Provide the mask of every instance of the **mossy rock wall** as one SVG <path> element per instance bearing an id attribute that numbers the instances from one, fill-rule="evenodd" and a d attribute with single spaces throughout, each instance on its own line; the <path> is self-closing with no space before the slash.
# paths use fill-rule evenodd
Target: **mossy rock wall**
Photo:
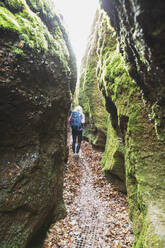
<path id="1" fill-rule="evenodd" d="M 165 141 L 165 126 L 164 111 L 165 103 L 164 99 L 165 91 L 164 77 L 165 71 L 165 49 L 164 45 L 165 39 L 165 27 L 164 16 L 165 2 L 162 0 L 154 1 L 128 0 L 124 1 L 114 0 L 101 0 L 102 6 L 107 12 L 111 19 L 112 25 L 115 29 L 120 46 L 120 51 L 124 57 L 126 62 L 130 63 L 129 73 L 136 83 L 140 88 L 142 93 L 148 104 L 152 106 L 152 114 L 154 118 L 156 132 L 160 140 Z"/>
<path id="2" fill-rule="evenodd" d="M 0 187 L 0 248 L 16 248 L 33 247 L 32 240 L 37 239 L 42 230 L 46 230 L 51 221 L 60 217 L 64 212 L 64 208 L 62 196 L 63 178 L 63 169 L 67 156 L 67 118 L 70 106 L 70 96 L 74 92 L 76 81 L 76 72 L 75 59 L 68 38 L 67 34 L 52 2 L 42 0 L 38 1 L 24 0 L 3 0 L 0 4 L 0 106 Z"/>
<path id="3" fill-rule="evenodd" d="M 100 15 L 98 11 L 97 13 L 94 22 L 91 34 L 89 40 L 85 55 L 82 62 L 80 82 L 78 96 L 79 103 L 83 108 L 85 115 L 85 130 L 83 134 L 90 142 L 96 148 L 104 150 L 106 137 L 107 127 L 107 122 L 108 114 L 104 106 L 105 101 L 103 96 L 99 89 L 98 81 L 96 75 L 97 63 L 98 57 L 96 53 L 97 47 L 97 41 L 98 33 L 99 29 L 96 24 L 100 19 Z"/>
<path id="4" fill-rule="evenodd" d="M 164 15 L 165 2 L 161 0 L 157 1 L 126 1 L 102 0 L 102 6 L 107 12 L 110 17 L 112 25 L 115 29 L 119 46 L 120 52 L 128 66 L 128 71 L 130 75 L 135 81 L 137 88 L 133 95 L 130 106 L 127 113 L 128 117 L 127 130 L 125 134 L 125 158 L 127 187 L 130 210 L 130 215 L 134 225 L 135 239 L 134 247 L 165 247 L 165 225 L 164 218 L 165 210 L 164 205 L 165 189 L 165 177 L 163 172 L 164 168 L 164 135 L 165 131 L 164 124 L 164 112 L 165 108 L 164 95 L 165 91 L 164 82 L 165 75 L 164 70 L 164 61 L 165 49 L 163 45 L 165 38 L 164 34 L 165 28 L 163 17 Z M 119 109 L 115 99 L 115 104 L 119 113 Z M 132 86 L 127 93 L 129 97 Z M 120 88 L 116 91 L 119 92 Z M 112 92 L 111 96 L 115 93 Z"/>
<path id="5" fill-rule="evenodd" d="M 140 1 L 112 1 L 103 1 L 103 6 L 110 16 L 111 20 L 103 12 L 97 28 L 99 28 L 96 47 L 97 61 L 94 66 L 96 66 L 96 76 L 99 88 L 105 99 L 105 106 L 110 115 L 106 143 L 106 147 L 102 161 L 104 166 L 103 170 L 110 180 L 117 184 L 122 191 L 125 190 L 124 186 L 126 182 L 130 213 L 130 217 L 133 222 L 133 226 L 135 237 L 134 247 L 139 248 L 158 247 L 162 248 L 165 247 L 165 223 L 164 219 L 165 213 L 164 201 L 165 197 L 165 184 L 164 165 L 165 161 L 164 126 L 164 100 L 164 69 L 162 57 L 165 55 L 162 47 L 162 54 L 156 52 L 156 45 L 158 41 L 163 42 L 164 38 L 163 25 L 162 19 L 154 17 L 159 13 L 162 18 L 162 12 L 163 2 L 159 0 L 157 4 L 152 1 L 145 4 Z M 149 30 L 153 32 L 161 24 L 162 28 L 155 36 L 151 45 L 146 42 L 149 12 L 152 8 L 153 21 L 160 20 L 152 24 Z M 118 178 L 114 179 L 113 174 Z"/>

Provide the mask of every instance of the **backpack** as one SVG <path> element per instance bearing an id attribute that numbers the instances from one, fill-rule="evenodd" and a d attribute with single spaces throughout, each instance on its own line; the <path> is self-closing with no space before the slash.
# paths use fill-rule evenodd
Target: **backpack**
<path id="1" fill-rule="evenodd" d="M 80 130 L 82 125 L 81 126 L 82 114 L 80 112 L 76 111 L 72 111 L 70 121 L 70 126 L 76 129 L 76 130 Z"/>

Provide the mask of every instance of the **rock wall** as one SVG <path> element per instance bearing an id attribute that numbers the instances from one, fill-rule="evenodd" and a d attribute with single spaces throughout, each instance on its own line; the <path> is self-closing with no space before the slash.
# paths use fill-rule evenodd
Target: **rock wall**
<path id="1" fill-rule="evenodd" d="M 85 130 L 83 134 L 92 144 L 95 148 L 104 150 L 106 138 L 107 126 L 107 120 L 108 114 L 104 106 L 105 101 L 102 94 L 99 89 L 98 82 L 96 75 L 96 70 L 98 57 L 96 53 L 97 47 L 97 40 L 99 28 L 97 26 L 99 22 L 100 17 L 98 12 L 96 15 L 86 51 L 86 53 L 82 61 L 81 72 L 80 82 L 78 96 L 79 103 L 83 108 L 85 116 Z"/>
<path id="2" fill-rule="evenodd" d="M 133 221 L 135 236 L 135 243 L 134 247 L 165 247 L 165 223 L 164 218 L 165 210 L 164 205 L 165 189 L 164 160 L 165 162 L 164 152 L 165 148 L 164 143 L 164 135 L 165 131 L 164 126 L 164 108 L 165 104 L 164 99 L 164 92 L 165 88 L 164 83 L 164 59 L 165 49 L 163 45 L 165 38 L 164 34 L 165 29 L 164 16 L 165 2 L 160 0 L 156 2 L 154 1 L 112 1 L 102 0 L 102 6 L 107 12 L 110 17 L 112 25 L 115 29 L 120 46 L 120 52 L 123 56 L 125 62 L 129 65 L 128 70 L 130 75 L 135 81 L 138 87 L 132 101 L 132 111 L 127 114 L 128 119 L 126 135 L 125 150 L 125 159 L 127 187 L 130 210 L 130 216 Z M 126 93 L 129 94 L 130 90 Z"/>
<path id="3" fill-rule="evenodd" d="M 139 86 L 144 97 L 147 101 L 149 106 L 152 107 L 152 116 L 155 122 L 155 127 L 157 135 L 160 140 L 165 141 L 164 131 L 165 125 L 164 112 L 165 100 L 164 96 L 165 92 L 164 77 L 164 71 L 165 65 L 164 58 L 165 50 L 164 46 L 165 36 L 165 25 L 164 18 L 165 2 L 162 0 L 155 1 L 127 0 L 120 1 L 110 0 L 101 0 L 102 6 L 110 16 L 112 25 L 115 29 L 120 46 L 120 52 L 124 57 L 126 62 L 130 63 L 129 73 Z"/>
<path id="4" fill-rule="evenodd" d="M 164 76 L 164 47 L 160 45 L 164 42 L 164 30 L 163 13 L 164 5 L 163 1 L 155 2 L 151 1 L 147 3 L 143 1 L 111 1 L 102 0 L 102 6 L 107 12 L 111 19 L 103 11 L 99 12 L 99 16 L 95 26 L 98 29 L 96 41 L 89 40 L 94 48 L 96 58 L 94 67 L 90 68 L 94 70 L 97 83 L 96 87 L 100 89 L 105 99 L 105 107 L 110 115 L 107 125 L 106 146 L 102 161 L 104 166 L 103 170 L 107 177 L 117 185 L 124 192 L 127 190 L 130 213 L 130 217 L 133 222 L 133 226 L 135 238 L 134 247 L 139 248 L 158 247 L 163 248 L 165 245 L 165 206 L 164 202 L 165 196 L 165 182 L 164 165 L 165 161 L 164 126 L 164 86 L 163 82 Z M 91 57 L 88 62 L 90 65 Z M 158 48 L 162 50 L 158 52 Z"/>
<path id="5" fill-rule="evenodd" d="M 55 220 L 63 214 L 65 209 L 62 197 L 63 173 L 63 169 L 67 156 L 67 118 L 70 105 L 70 95 L 74 92 L 76 81 L 76 70 L 75 59 L 68 38 L 67 34 L 52 2 L 51 1 L 11 0 L 13 1 L 3 0 L 0 4 L 0 138 L 0 221 L 1 225 L 0 232 L 0 248 L 16 248 L 33 247 L 31 241 L 37 238 L 42 230 L 46 230 L 51 220 Z"/>

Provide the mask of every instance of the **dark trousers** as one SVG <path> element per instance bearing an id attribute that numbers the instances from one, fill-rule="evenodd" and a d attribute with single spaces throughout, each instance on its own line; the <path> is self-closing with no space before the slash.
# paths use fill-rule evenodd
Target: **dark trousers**
<path id="1" fill-rule="evenodd" d="M 76 129 L 72 128 L 72 138 L 73 140 L 72 145 L 72 149 L 75 154 L 75 152 L 78 153 L 79 152 L 81 144 L 82 138 L 82 131 L 74 130 Z M 78 143 L 76 147 L 76 141 L 78 138 Z"/>

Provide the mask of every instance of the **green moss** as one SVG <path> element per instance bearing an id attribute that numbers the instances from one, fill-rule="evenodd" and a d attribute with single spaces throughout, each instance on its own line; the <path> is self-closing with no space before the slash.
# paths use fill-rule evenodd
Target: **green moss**
<path id="1" fill-rule="evenodd" d="M 29 235 L 28 231 L 24 231 L 25 226 L 23 225 L 25 224 L 15 224 L 11 225 L 11 226 L 9 230 L 9 234 L 10 232 L 12 237 L 12 241 L 8 240 L 10 241 L 4 241 L 0 244 L 2 248 L 19 248 L 23 246 L 25 242 L 25 241 Z"/>
<path id="2" fill-rule="evenodd" d="M 136 89 L 134 81 L 129 76 L 127 67 L 124 62 L 123 59 L 118 50 L 116 50 L 110 54 L 106 61 L 105 73 L 105 77 L 104 79 L 106 83 L 106 89 L 107 95 L 109 91 L 110 91 L 112 98 L 113 102 L 114 101 L 119 98 L 120 95 L 124 93 L 124 91 L 128 93 L 129 91 L 129 95 L 126 97 L 131 97 L 135 90 Z"/>
<path id="3" fill-rule="evenodd" d="M 157 136 L 157 137 L 159 140 L 164 142 L 165 140 L 165 133 L 164 129 L 165 131 L 164 116 L 164 109 L 160 106 L 155 103 L 152 107 L 152 112 L 149 117 L 152 121 L 153 119 L 155 123 L 155 129 Z"/>
<path id="4" fill-rule="evenodd" d="M 102 47 L 97 50 L 99 55 L 99 63 L 97 69 L 97 76 L 99 79 L 99 87 L 104 90 L 107 98 L 110 97 L 117 110 L 117 114 L 118 122 L 115 128 L 109 125 L 106 142 L 106 147 L 102 161 L 104 167 L 103 172 L 108 171 L 122 178 L 124 177 L 124 172 L 122 172 L 122 166 L 126 168 L 126 173 L 129 205 L 130 213 L 130 217 L 133 222 L 135 237 L 135 247 L 153 247 L 151 246 L 144 246 L 147 233 L 151 224 L 146 225 L 148 202 L 151 196 L 156 198 L 156 190 L 153 190 L 152 182 L 156 185 L 156 179 L 151 177 L 148 167 L 151 166 L 150 155 L 152 158 L 152 148 L 149 148 L 150 153 L 146 155 L 146 151 L 148 146 L 144 131 L 146 132 L 150 129 L 146 120 L 144 121 L 146 115 L 144 112 L 145 105 L 140 95 L 140 91 L 128 74 L 129 66 L 125 64 L 122 57 L 119 52 L 118 46 L 113 45 L 113 48 L 109 49 L 109 50 Z M 114 43 L 115 37 L 111 34 L 106 36 L 106 32 L 103 31 L 99 45 L 104 46 L 104 40 L 111 40 L 106 44 Z M 128 120 L 125 131 L 125 134 L 121 128 L 122 122 L 120 125 L 120 116 L 126 116 Z M 157 121 L 162 116 L 161 111 L 156 110 L 157 116 Z M 155 245 L 159 241 L 154 241 L 150 243 Z M 161 122 L 157 122 L 160 131 Z M 148 162 L 146 158 L 143 161 L 143 157 L 147 156 Z M 114 118 L 112 113 L 111 119 Z M 142 151 L 144 146 L 144 153 Z M 157 239 L 155 235 L 155 240 Z"/>
<path id="5" fill-rule="evenodd" d="M 165 243 L 165 239 L 164 234 L 165 230 L 164 225 L 165 227 L 164 215 L 159 208 L 159 203 L 153 203 L 152 207 L 151 204 L 146 214 L 141 220 L 143 225 L 142 224 L 142 229 L 140 233 L 140 235 L 135 237 L 137 242 L 135 242 L 134 247 L 135 248 L 146 248 L 150 247 L 159 248 L 163 248 Z"/>
<path id="6" fill-rule="evenodd" d="M 11 51 L 16 54 L 19 54 L 23 56 L 25 55 L 22 49 L 19 48 L 14 46 L 11 46 Z"/>
<path id="7" fill-rule="evenodd" d="M 106 174 L 107 171 L 109 171 L 115 175 L 116 175 L 123 181 L 125 181 L 125 176 L 124 157 L 124 147 L 123 143 L 121 139 L 118 135 L 116 131 L 112 126 L 110 123 L 108 126 L 107 138 L 106 141 L 105 151 L 102 158 L 102 163 L 104 167 L 102 172 Z"/>
<path id="8" fill-rule="evenodd" d="M 10 11 L 3 7 L 0 7 L 0 28 L 5 30 L 8 29 L 6 30 L 11 30 L 15 32 L 19 32 L 20 28 L 19 24 L 16 19 L 14 15 L 14 13 L 13 15 Z"/>
<path id="9" fill-rule="evenodd" d="M 84 61 L 87 66 L 83 73 L 81 85 L 83 90 L 80 93 L 80 99 L 85 102 L 84 107 L 89 116 L 90 120 L 94 118 L 92 103 L 96 107 L 97 103 L 94 99 L 92 87 L 99 87 L 105 96 L 107 109 L 110 113 L 110 119 L 111 123 L 108 123 L 108 128 L 105 151 L 102 159 L 103 167 L 103 171 L 114 174 L 124 180 L 126 170 L 126 182 L 128 194 L 129 210 L 129 214 L 133 224 L 135 239 L 134 247 L 139 248 L 158 247 L 165 248 L 165 241 L 163 236 L 165 232 L 165 223 L 164 218 L 165 214 L 164 203 L 165 192 L 164 173 L 164 155 L 165 149 L 163 141 L 165 140 L 164 125 L 164 109 L 156 104 L 151 109 L 143 99 L 141 95 L 140 89 L 130 77 L 128 72 L 129 70 L 129 65 L 126 65 L 120 53 L 115 34 L 109 23 L 104 15 L 101 16 L 97 23 L 99 31 L 93 40 L 95 48 L 94 52 L 95 56 L 91 56 L 91 49 L 92 45 L 89 46 L 88 53 L 88 58 Z M 136 45 L 140 51 L 141 61 L 144 63 L 148 63 L 144 58 L 144 48 L 137 40 Z M 152 205 L 153 201 L 156 206 L 159 205 L 153 212 Z M 94 138 L 97 134 L 93 132 L 92 138 L 94 143 Z M 88 128 L 86 135 L 90 135 L 90 131 Z M 122 41 L 125 42 L 125 36 Z M 97 71 L 94 70 L 97 65 Z M 156 131 L 155 135 L 154 127 Z"/>
<path id="10" fill-rule="evenodd" d="M 158 204 L 162 201 L 161 198 L 164 198 L 164 183 L 162 173 L 163 169 L 161 165 L 164 163 L 161 153 L 162 149 L 164 149 L 161 143 L 157 141 L 153 129 L 151 122 L 148 119 L 144 106 L 144 102 L 137 96 L 136 101 L 130 110 L 130 116 L 128 124 L 127 142 L 126 157 L 125 155 L 126 163 L 128 197 L 130 212 L 130 217 L 133 221 L 134 230 L 135 238 L 135 242 L 134 247 L 138 248 L 141 247 L 145 248 L 150 247 L 164 247 L 164 241 L 160 232 L 158 235 L 158 230 L 164 229 L 165 223 L 162 223 L 162 227 L 159 227 L 163 219 L 164 214 L 161 214 L 161 218 L 156 214 L 159 212 L 164 212 L 163 208 L 164 204 Z M 154 201 L 156 202 L 153 204 L 160 205 L 153 213 L 153 209 L 151 202 Z"/>
<path id="11" fill-rule="evenodd" d="M 126 65 L 119 51 L 114 30 L 106 27 L 104 27 L 103 32 L 103 36 L 106 41 L 101 43 L 104 45 L 107 44 L 107 49 L 101 49 L 99 50 L 102 63 L 98 65 L 97 72 L 97 76 L 100 77 L 100 88 L 104 89 L 107 97 L 111 96 L 110 97 L 117 109 L 118 126 L 115 130 L 110 124 L 108 130 L 106 142 L 106 146 L 102 161 L 104 167 L 103 171 L 109 171 L 115 174 L 124 180 L 125 180 L 125 164 L 124 159 L 125 155 L 124 140 L 125 139 L 120 118 L 120 116 L 125 116 L 129 121 L 128 132 L 131 125 L 131 131 L 133 126 L 139 129 L 139 132 L 141 127 L 134 126 L 134 122 L 136 122 L 136 117 L 138 114 L 138 106 L 136 110 L 134 106 L 133 98 L 137 91 L 137 88 L 134 81 L 130 77 L 128 73 L 128 65 Z M 109 45 L 112 44 L 112 46 Z"/>
<path id="12" fill-rule="evenodd" d="M 0 7 L 5 7 L 5 6 L 4 2 L 0 2 Z"/>
<path id="13" fill-rule="evenodd" d="M 5 0 L 5 2 L 6 6 L 10 8 L 11 10 L 15 12 L 22 11 L 23 7 L 24 9 L 24 3 L 26 3 L 22 0 Z"/>
<path id="14" fill-rule="evenodd" d="M 95 53 L 93 53 L 88 64 L 86 68 L 86 73 L 81 76 L 81 81 L 79 93 L 79 97 L 78 97 L 80 105 L 82 105 L 84 113 L 85 113 L 88 118 L 87 121 L 88 122 L 86 126 L 85 131 L 83 135 L 87 137 L 90 141 L 91 143 L 95 145 L 100 144 L 101 140 L 100 134 L 98 134 L 98 131 L 105 134 L 106 136 L 107 126 L 107 119 L 108 115 L 105 109 L 104 104 L 104 100 L 101 92 L 99 91 L 97 82 L 96 73 L 96 64 L 97 58 Z M 84 84 L 82 83 L 85 82 Z"/>
<path id="15" fill-rule="evenodd" d="M 137 104 L 133 104 L 130 109 L 129 114 L 128 130 L 128 135 L 130 131 L 132 133 L 133 131 L 136 135 L 140 135 L 142 132 L 143 134 L 144 128 L 141 124 L 138 123 L 137 119 L 139 114 L 141 110 L 141 106 L 140 106 Z"/>
<path id="16" fill-rule="evenodd" d="M 24 48 L 29 47 L 37 52 L 48 52 L 53 55 L 57 56 L 67 69 L 67 63 L 69 59 L 69 54 L 64 35 L 64 31 L 62 25 L 59 20 L 59 18 L 50 8 L 50 6 L 43 1 L 38 1 L 40 2 L 35 1 L 29 2 L 36 8 L 34 12 L 28 6 L 25 1 L 21 0 L 14 1 L 7 1 L 5 6 L 0 6 L 0 30 L 7 30 L 14 33 L 18 34 L 19 40 L 21 43 L 21 47 L 18 48 L 24 50 Z M 51 23 L 51 29 L 44 24 L 37 14 L 42 12 L 45 16 L 46 23 Z M 13 49 L 11 50 L 17 53 L 22 53 L 17 49 Z M 40 12 L 36 13 L 38 9 Z M 17 12 L 14 11 L 17 10 Z"/>
<path id="17" fill-rule="evenodd" d="M 98 33 L 93 24 L 93 28 L 90 36 L 87 50 L 86 54 L 83 59 L 83 66 L 82 66 L 80 82 L 79 97 L 78 97 L 80 105 L 82 105 L 84 111 L 86 115 L 86 119 L 87 123 L 84 134 L 89 139 L 91 143 L 95 145 L 100 144 L 105 145 L 105 137 L 107 130 L 107 124 L 108 114 L 105 108 L 105 101 L 101 91 L 99 89 L 99 83 L 97 75 L 98 71 L 97 70 L 97 64 L 98 60 L 97 51 L 97 43 L 96 39 L 99 38 Z M 100 13 L 96 13 L 95 23 L 98 23 L 100 19 Z M 104 39 L 100 37 L 98 41 L 99 44 L 103 45 Z M 102 22 L 99 24 L 102 25 Z"/>

